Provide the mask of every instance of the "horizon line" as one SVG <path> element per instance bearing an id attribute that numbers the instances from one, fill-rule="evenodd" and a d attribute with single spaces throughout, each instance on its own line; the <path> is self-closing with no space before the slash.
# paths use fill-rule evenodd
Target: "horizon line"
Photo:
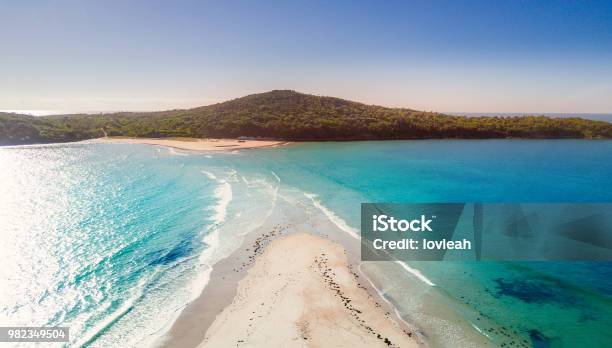
<path id="1" fill-rule="evenodd" d="M 47 116 L 72 115 L 84 114 L 89 115 L 94 115 L 118 113 L 136 113 L 159 112 L 182 110 L 188 110 L 201 107 L 205 107 L 213 104 L 183 108 L 179 107 L 175 108 L 145 110 L 141 109 L 125 110 L 127 109 L 103 110 L 65 110 L 43 109 L 0 109 L 0 113 L 7 113 L 28 116 L 42 117 Z M 414 110 L 417 111 L 446 114 L 456 116 L 537 116 L 542 115 L 546 116 L 557 115 L 567 116 L 576 115 L 612 115 L 612 112 L 562 112 L 554 111 L 550 112 L 546 111 L 529 112 L 521 111 L 489 111 L 485 112 L 479 111 L 447 111 L 425 110 Z M 411 109 L 407 107 L 388 107 L 391 108 L 400 108 Z M 382 106 L 374 104 L 367 104 L 365 105 Z"/>
<path id="2" fill-rule="evenodd" d="M 310 96 L 335 98 L 358 103 L 370 106 L 375 106 L 393 109 L 408 109 L 418 111 L 463 116 L 527 116 L 531 115 L 535 116 L 542 115 L 612 115 L 612 111 L 602 112 L 597 111 L 593 112 L 551 111 L 440 111 L 432 109 L 415 109 L 409 106 L 398 106 L 380 105 L 383 103 L 369 103 L 347 98 L 319 94 L 300 92 L 290 89 L 275 89 L 264 92 L 251 93 L 236 97 L 216 101 L 205 104 L 203 103 L 185 107 L 162 107 L 158 109 L 97 109 L 79 109 L 69 110 L 69 108 L 60 108 L 56 109 L 46 108 L 9 108 L 0 108 L 0 112 L 32 116 L 47 116 L 62 115 L 85 114 L 92 115 L 114 113 L 134 113 L 161 112 L 179 110 L 188 110 L 202 107 L 206 107 L 234 100 L 256 95 L 280 91 L 288 91 Z"/>

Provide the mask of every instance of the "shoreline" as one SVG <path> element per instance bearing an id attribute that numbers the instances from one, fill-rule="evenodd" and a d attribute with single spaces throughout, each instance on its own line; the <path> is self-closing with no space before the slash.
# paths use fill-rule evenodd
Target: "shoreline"
<path id="1" fill-rule="evenodd" d="M 234 139 L 220 139 L 180 138 L 143 138 L 121 137 L 103 137 L 80 142 L 80 143 L 97 144 L 139 144 L 163 146 L 182 150 L 197 151 L 225 151 L 274 147 L 286 145 L 290 143 L 285 141 L 268 140 Z"/>
<path id="2" fill-rule="evenodd" d="M 237 292 L 237 284 L 245 277 L 248 270 L 255 261 L 256 256 L 260 255 L 273 238 L 285 234 L 287 229 L 285 226 L 275 226 L 267 233 L 248 233 L 239 248 L 226 257 L 213 264 L 208 282 L 196 299 L 189 303 L 183 308 L 178 316 L 158 340 L 157 346 L 168 347 L 181 347 L 187 348 L 196 347 L 204 340 L 205 334 L 216 318 L 225 308 L 231 304 Z"/>
<path id="3" fill-rule="evenodd" d="M 196 297 L 177 310 L 177 315 L 158 331 L 151 334 L 147 340 L 157 347 L 199 347 L 205 339 L 208 331 L 218 316 L 231 305 L 239 289 L 239 285 L 247 276 L 257 257 L 264 247 L 276 239 L 305 231 L 341 245 L 345 250 L 354 276 L 361 279 L 360 285 L 380 308 L 384 308 L 390 318 L 411 333 L 413 339 L 422 346 L 437 345 L 439 330 L 422 324 L 419 319 L 401 309 L 400 305 L 387 297 L 388 289 L 379 288 L 380 280 L 374 275 L 380 271 L 388 272 L 387 265 L 370 265 L 364 270 L 359 258 L 359 238 L 351 228 L 315 199 L 316 195 L 300 191 L 298 201 L 288 200 L 285 195 L 280 195 L 271 212 L 259 227 L 243 235 L 242 240 L 230 254 L 212 264 L 207 283 Z M 449 305 L 439 309 L 436 304 L 428 303 L 437 313 L 435 317 L 447 320 L 461 330 L 478 331 L 478 328 L 467 328 Z M 467 347 L 474 342 L 486 347 L 482 331 L 474 335 L 463 331 L 468 337 L 463 346 Z M 409 287 L 412 291 L 420 286 L 421 277 L 409 272 L 414 279 Z M 393 263 L 390 268 L 398 268 L 402 268 Z M 281 180 L 272 172 L 279 184 Z M 372 274 L 374 267 L 380 270 Z M 149 145 L 168 146 L 160 144 L 147 144 Z M 186 144 L 190 141 L 178 140 Z M 302 209 L 294 209 L 298 206 Z"/>
<path id="4" fill-rule="evenodd" d="M 393 304 L 385 299 L 369 278 L 359 267 L 359 241 L 349 233 L 341 229 L 315 206 L 311 205 L 311 198 L 303 194 L 303 201 L 308 205 L 299 210 L 292 208 L 295 203 L 281 199 L 277 202 L 273 212 L 260 227 L 246 234 L 238 247 L 229 255 L 213 264 L 208 282 L 198 297 L 181 309 L 178 315 L 155 340 L 155 346 L 166 347 L 195 347 L 202 343 L 208 330 L 218 316 L 231 305 L 238 291 L 238 285 L 245 277 L 265 248 L 276 240 L 305 231 L 309 232 L 328 241 L 342 246 L 346 252 L 347 262 L 354 276 L 359 279 L 360 286 L 379 307 L 389 314 L 393 321 L 409 332 L 414 333 L 413 338 L 422 340 L 423 336 L 420 328 L 405 320 L 397 311 Z"/>
<path id="5" fill-rule="evenodd" d="M 238 285 L 234 299 L 214 320 L 206 331 L 205 337 L 199 347 L 213 347 L 240 344 L 253 345 L 300 346 L 304 345 L 350 347 L 357 345 L 416 347 L 420 345 L 412 331 L 393 319 L 391 314 L 382 307 L 360 282 L 359 277 L 351 268 L 344 247 L 325 238 L 302 232 L 298 232 L 276 238 L 259 254 Z"/>
<path id="6" fill-rule="evenodd" d="M 348 267 L 360 286 L 377 305 L 388 314 L 387 319 L 394 321 L 412 335 L 412 339 L 421 346 L 442 346 L 453 345 L 459 347 L 492 346 L 488 338 L 457 312 L 459 304 L 453 299 L 449 298 L 412 272 L 408 272 L 395 262 L 387 263 L 372 262 L 364 264 L 359 261 L 360 241 L 349 231 L 342 229 L 343 223 L 325 214 L 326 209 L 313 201 L 312 195 L 298 192 L 298 200 L 288 199 L 289 191 L 281 193 L 273 211 L 258 228 L 245 234 L 239 245 L 227 256 L 214 263 L 206 285 L 197 297 L 182 308 L 175 319 L 167 325 L 154 341 L 154 346 L 188 348 L 197 347 L 204 341 L 209 330 L 217 319 L 239 296 L 239 284 L 245 280 L 264 248 L 276 240 L 306 231 L 329 242 L 340 245 L 345 251 Z M 406 307 L 407 303 L 397 303 L 397 299 L 409 295 L 415 304 Z"/>
<path id="7" fill-rule="evenodd" d="M 183 167 L 181 163 L 191 164 L 195 167 L 193 181 L 185 181 L 188 193 L 194 191 L 193 182 L 205 182 L 211 179 L 217 188 L 210 192 L 206 189 L 207 195 L 219 194 L 218 200 L 213 204 L 200 205 L 211 211 L 216 220 L 227 215 L 227 221 L 220 224 L 221 232 L 218 244 L 211 245 L 210 250 L 219 249 L 218 257 L 226 258 L 239 248 L 245 249 L 253 245 L 249 242 L 252 231 L 256 234 L 271 231 L 274 223 L 289 227 L 292 232 L 304 231 L 321 234 L 328 233 L 334 235 L 329 238 L 337 238 L 342 232 L 335 232 L 347 227 L 345 222 L 354 221 L 350 208 L 353 202 L 364 201 L 359 198 L 368 193 L 369 186 L 354 188 L 344 182 L 337 182 L 338 176 L 326 176 L 325 168 L 333 168 L 339 157 L 329 157 L 323 170 L 316 173 L 294 170 L 284 170 L 298 167 L 302 158 L 310 159 L 320 155 L 327 146 L 315 147 L 316 152 L 309 153 L 305 156 L 298 156 L 285 159 L 277 155 L 295 155 L 294 150 L 299 154 L 302 145 L 274 150 L 246 152 L 236 151 L 234 157 L 229 153 L 220 152 L 205 156 L 192 153 L 195 157 L 185 157 L 186 161 L 179 157 L 161 156 L 175 151 L 158 147 L 150 151 L 146 148 L 123 146 L 74 144 L 65 146 L 69 149 L 58 149 L 57 153 L 62 154 L 76 155 L 75 159 L 81 160 L 80 153 L 98 152 L 112 155 L 103 157 L 96 153 L 94 159 L 104 161 L 92 163 L 109 163 L 121 168 L 124 162 L 132 163 L 141 160 L 138 156 L 143 153 L 142 161 L 149 159 L 161 170 L 168 168 L 181 172 Z M 553 330 L 557 329 L 574 328 L 568 322 L 575 319 L 573 313 L 566 313 L 573 308 L 550 307 L 555 316 L 566 315 L 567 322 L 549 322 L 544 318 L 538 321 L 530 322 L 523 310 L 530 306 L 505 293 L 503 286 L 521 286 L 524 275 L 530 276 L 534 274 L 521 270 L 496 268 L 481 270 L 465 266 L 456 266 L 450 263 L 439 266 L 428 263 L 415 263 L 409 265 L 415 269 L 404 273 L 399 264 L 389 263 L 363 263 L 357 270 L 373 281 L 372 285 L 380 290 L 379 297 L 387 300 L 399 310 L 398 317 L 402 318 L 410 325 L 416 325 L 424 334 L 423 341 L 432 346 L 442 346 L 452 338 L 455 347 L 460 347 L 458 336 L 464 336 L 468 330 L 487 338 L 493 343 L 512 342 L 531 342 L 531 331 L 543 336 L 542 340 L 562 340 L 570 342 L 585 338 L 588 334 L 595 333 L 606 321 L 587 323 L 590 327 L 579 328 L 576 336 L 568 336 L 564 331 L 557 336 Z M 151 314 L 151 325 L 141 325 L 152 330 L 135 330 L 135 334 L 141 332 L 151 337 L 150 342 L 168 332 L 174 321 L 201 293 L 210 276 L 211 266 L 217 264 L 220 259 L 215 257 L 211 262 L 200 253 L 193 253 L 194 258 L 199 256 L 199 266 L 205 264 L 198 273 L 192 272 L 187 273 L 188 278 L 176 278 L 177 289 L 190 295 L 176 302 L 157 302 L 164 304 L 155 308 L 134 305 L 135 310 L 142 308 L 142 314 Z M 99 324 L 87 330 L 99 332 L 100 342 L 104 342 L 131 327 L 131 318 L 138 318 L 139 313 L 134 311 L 125 316 L 126 324 L 122 322 L 100 331 Z M 219 304 L 220 311 L 230 303 L 236 292 L 235 285 L 217 288 L 218 282 L 217 275 L 213 275 L 210 286 L 220 291 L 228 290 L 222 297 L 228 299 L 223 305 Z M 276 219 L 259 230 L 260 221 L 268 221 L 268 210 L 275 216 L 279 215 L 277 210 L 283 211 L 279 214 L 290 218 L 280 221 Z M 193 327 L 201 331 L 199 335 L 204 335 L 206 329 L 215 319 L 209 314 L 209 324 L 193 321 Z M 560 296 L 576 296 L 582 288 L 563 289 L 558 289 Z M 506 319 L 504 313 L 513 313 L 514 308 L 507 304 L 511 301 L 517 301 L 516 318 Z M 410 144 L 395 146 L 389 145 L 371 152 L 375 154 L 384 149 L 407 149 Z M 234 199 L 230 201 L 226 194 L 219 192 L 231 185 L 234 191 Z M 140 154 L 127 160 L 128 156 L 119 156 L 124 152 Z M 110 313 L 110 318 L 122 317 L 121 311 Z M 196 226 L 201 225 L 200 214 L 195 213 Z M 236 284 L 246 273 L 241 272 L 232 283 Z M 146 300 L 157 300 L 156 294 L 152 292 Z M 509 274 L 508 279 L 498 283 L 496 279 Z M 161 207 L 166 210 L 175 209 L 174 204 Z M 459 321 L 473 326 L 466 329 L 464 325 L 456 325 Z M 8 156 L 22 156 L 14 152 L 6 151 Z M 401 182 L 401 173 L 391 182 Z M 193 195 L 185 194 L 186 201 L 191 201 Z M 544 155 L 549 148 L 546 143 L 542 149 Z M 418 147 L 412 150 L 413 155 L 421 152 Z M 591 302 L 588 298 L 585 303 L 598 303 L 598 297 Z M 410 151 L 406 151 L 407 161 L 411 161 Z M 455 177 L 454 173 L 463 173 L 461 169 L 448 174 Z M 303 217 L 309 217 L 310 225 L 303 221 Z M 345 231 L 344 237 L 350 238 L 350 231 Z M 446 169 L 446 164 L 432 168 Z M 163 307 L 171 310 L 156 313 Z M 196 243 L 200 241 L 199 235 L 193 239 Z M 263 161 L 263 166 L 252 158 Z M 474 151 L 481 153 L 473 143 Z M 330 228 L 331 222 L 336 225 L 335 229 Z M 489 162 L 488 158 L 482 158 L 484 163 Z M 198 170 L 206 177 L 201 179 Z M 507 184 L 510 188 L 513 181 L 509 180 Z M 558 280 L 553 273 L 550 279 Z M 411 192 L 401 192 L 408 197 Z M 213 172 L 201 171 L 202 167 Z M 479 168 L 480 162 L 476 162 L 475 168 Z M 177 298 L 171 294 L 165 298 Z M 287 209 L 282 209 L 281 204 L 286 205 Z M 146 287 L 142 293 L 148 295 Z M 171 314 L 171 318 L 166 320 L 167 314 Z M 595 334 L 594 340 L 602 336 Z M 512 147 L 503 145 L 505 150 Z M 444 149 L 454 145 L 449 143 Z M 243 217 L 237 224 L 233 222 Z M 316 218 L 322 223 L 314 223 Z M 106 162 L 107 157 L 114 161 Z M 450 185 L 453 190 L 459 187 Z M 503 158 L 498 162 L 505 164 Z M 575 175 L 575 171 L 566 172 Z M 150 208 L 159 208 L 156 204 Z M 349 249 L 356 243 L 350 243 Z M 519 168 L 524 168 L 522 161 Z M 562 285 L 567 283 L 560 279 Z M 585 149 L 593 149 L 590 145 Z M 162 277 L 164 281 L 170 277 Z M 137 286 L 145 283 L 140 281 Z M 542 312 L 534 311 L 537 315 Z M 353 155 L 353 151 L 346 153 Z"/>
<path id="8" fill-rule="evenodd" d="M 423 325 L 418 318 L 408 313 L 386 295 L 389 289 L 379 288 L 380 280 L 371 270 L 378 268 L 384 272 L 390 271 L 386 265 L 371 265 L 363 269 L 359 257 L 359 238 L 342 220 L 338 221 L 334 213 L 329 211 L 315 199 L 316 195 L 298 191 L 299 201 L 288 200 L 284 194 L 279 196 L 270 213 L 258 227 L 243 235 L 242 239 L 229 254 L 213 263 L 206 284 L 195 298 L 177 310 L 176 316 L 157 331 L 152 333 L 145 340 L 158 347 L 197 347 L 205 340 L 208 331 L 220 314 L 230 306 L 238 292 L 238 285 L 247 276 L 257 257 L 264 247 L 276 239 L 305 231 L 341 245 L 345 249 L 353 274 L 360 279 L 361 286 L 379 307 L 385 309 L 390 319 L 397 323 L 410 333 L 415 341 L 424 346 L 437 345 L 439 330 Z M 442 308 L 435 305 L 436 317 L 440 316 L 456 325 L 462 321 L 453 311 L 451 307 Z M 486 345 L 482 340 L 484 337 L 480 331 L 476 336 L 467 333 L 466 347 L 475 342 Z M 414 276 L 413 283 L 423 281 L 411 272 L 409 278 Z M 177 140 L 183 144 L 197 141 Z M 146 144 L 149 145 L 174 147 L 164 144 Z M 457 328 L 468 329 L 462 322 Z M 416 283 L 408 286 L 412 288 L 421 286 Z M 393 263 L 390 268 L 402 268 Z M 272 147 L 280 145 L 273 144 L 262 147 Z M 279 184 L 281 180 L 272 172 Z M 302 209 L 294 209 L 298 206 Z"/>
<path id="9" fill-rule="evenodd" d="M 244 144 L 238 139 L 228 139 L 172 138 L 141 138 L 119 137 L 102 137 L 75 141 L 59 142 L 47 142 L 0 145 L 0 148 L 8 148 L 58 146 L 74 144 L 97 144 L 101 143 L 114 144 L 143 144 L 155 146 L 161 146 L 183 150 L 198 151 L 220 151 L 275 147 L 293 144 L 318 143 L 351 143 L 374 142 L 429 141 L 443 142 L 448 141 L 484 142 L 507 141 L 541 141 L 545 142 L 550 141 L 561 141 L 610 142 L 612 139 L 600 138 L 520 138 L 516 137 L 500 138 L 414 138 L 392 139 L 352 139 L 324 140 L 301 140 L 297 141 L 289 140 L 244 140 L 245 143 L 250 141 L 249 145 Z M 237 146 L 212 146 L 212 148 L 199 148 L 193 149 L 185 143 L 196 142 L 204 143 L 207 142 L 215 143 L 220 141 L 224 141 L 242 144 Z M 272 144 L 260 144 L 264 142 L 268 142 Z"/>

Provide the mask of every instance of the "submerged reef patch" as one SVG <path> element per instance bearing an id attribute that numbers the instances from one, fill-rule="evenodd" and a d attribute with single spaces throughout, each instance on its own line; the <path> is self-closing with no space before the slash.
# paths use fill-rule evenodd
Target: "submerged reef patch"
<path id="1" fill-rule="evenodd" d="M 518 299 L 527 303 L 555 303 L 563 305 L 574 305 L 576 301 L 573 297 L 569 296 L 559 288 L 559 284 L 555 284 L 543 280 L 521 279 L 510 279 L 498 278 L 493 280 L 496 282 L 496 293 L 493 295 L 498 298 L 502 296 L 507 296 Z"/>

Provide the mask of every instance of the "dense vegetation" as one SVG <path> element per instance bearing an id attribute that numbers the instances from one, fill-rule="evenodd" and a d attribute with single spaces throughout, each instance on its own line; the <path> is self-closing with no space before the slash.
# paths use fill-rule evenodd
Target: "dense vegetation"
<path id="1" fill-rule="evenodd" d="M 612 138 L 612 123 L 574 118 L 552 118 L 541 116 L 515 117 L 463 117 L 407 109 L 372 106 L 331 97 L 322 97 L 298 93 L 293 91 L 272 91 L 265 93 L 252 95 L 213 105 L 191 109 L 141 113 L 82 114 L 36 117 L 13 114 L 0 113 L 0 145 L 60 142 L 74 141 L 104 136 L 104 131 L 110 136 L 156 137 L 182 137 L 215 138 L 248 136 L 293 140 L 330 140 L 452 138 Z"/>

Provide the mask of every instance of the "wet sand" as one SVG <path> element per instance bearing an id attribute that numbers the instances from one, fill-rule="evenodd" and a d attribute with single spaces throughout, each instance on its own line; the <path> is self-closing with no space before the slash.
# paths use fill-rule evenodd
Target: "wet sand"
<path id="1" fill-rule="evenodd" d="M 324 238 L 304 233 L 298 233 L 276 239 L 257 257 L 253 265 L 239 283 L 235 298 L 215 319 L 208 330 L 200 347 L 258 346 L 335 347 L 376 346 L 415 347 L 419 346 L 411 331 L 401 325 L 373 298 L 359 282 L 359 277 L 349 266 L 345 250 L 338 244 Z"/>
<path id="2" fill-rule="evenodd" d="M 246 277 L 249 271 L 271 243 L 277 239 L 304 231 L 308 231 L 336 245 L 342 245 L 346 251 L 345 256 L 353 277 L 357 278 L 358 284 L 374 302 L 379 303 L 381 309 L 414 336 L 422 337 L 418 328 L 407 323 L 395 313 L 394 308 L 380 294 L 358 268 L 359 260 L 359 241 L 341 230 L 316 208 L 312 206 L 311 199 L 305 196 L 295 201 L 290 190 L 280 194 L 272 212 L 261 226 L 246 234 L 240 246 L 229 255 L 214 264 L 210 276 L 210 280 L 199 297 L 185 307 L 166 333 L 157 339 L 155 346 L 188 348 L 197 347 L 204 339 L 210 326 L 223 311 L 231 305 L 236 296 L 240 281 Z M 302 346 L 307 344 L 303 341 Z"/>
<path id="3" fill-rule="evenodd" d="M 155 346 L 187 348 L 196 347 L 203 343 L 212 347 L 211 339 L 220 346 L 262 346 L 260 341 L 237 342 L 245 336 L 259 338 L 248 335 L 249 323 L 259 330 L 272 330 L 264 323 L 269 321 L 284 322 L 288 317 L 294 323 L 291 330 L 283 331 L 273 330 L 271 335 L 277 335 L 289 345 L 310 346 L 334 346 L 337 342 L 322 343 L 316 339 L 326 336 L 333 340 L 336 331 L 348 328 L 352 338 L 357 331 L 358 337 L 375 337 L 374 347 L 382 342 L 386 347 L 385 336 L 394 345 L 397 332 L 387 327 L 397 325 L 410 340 L 410 344 L 419 344 L 429 346 L 489 347 L 486 337 L 478 331 L 456 313 L 456 304 L 435 287 L 426 284 L 393 262 L 360 262 L 360 241 L 345 231 L 318 208 L 309 196 L 288 187 L 282 187 L 274 204 L 274 208 L 261 225 L 243 234 L 243 239 L 233 252 L 213 264 L 209 282 L 198 297 L 182 309 L 180 315 L 156 341 Z M 348 272 L 334 262 L 334 276 L 326 282 L 324 273 L 314 274 L 316 266 L 315 253 L 309 264 L 303 263 L 301 267 L 285 272 L 286 288 L 267 289 L 269 298 L 257 303 L 260 307 L 243 307 L 242 312 L 233 304 L 244 297 L 246 279 L 252 278 L 250 273 L 275 241 L 307 231 L 324 241 L 318 249 L 327 248 L 326 243 L 330 243 L 341 249 L 345 260 L 338 263 L 346 263 Z M 272 296 L 277 296 L 276 302 L 291 297 L 295 300 L 295 306 L 305 309 L 312 308 L 308 313 L 312 314 L 297 319 L 290 306 L 282 306 L 287 312 L 287 316 L 270 304 L 274 301 Z M 317 328 L 316 323 L 328 320 L 326 307 L 331 307 L 335 313 L 342 308 L 346 313 L 330 324 L 343 323 L 341 328 L 337 328 L 327 334 Z M 302 295 L 309 286 L 316 286 L 320 294 L 325 289 L 332 294 L 324 295 L 325 306 Z M 230 320 L 232 324 L 225 328 L 217 322 L 229 317 L 230 308 L 245 315 L 257 314 L 255 318 L 248 316 Z M 365 317 L 358 319 L 346 316 L 352 313 L 361 314 L 347 308 L 345 304 L 352 306 L 363 313 L 374 313 L 375 318 Z M 267 287 L 268 279 L 279 285 L 275 280 L 279 272 L 268 270 L 267 278 L 260 278 L 257 283 Z M 218 342 L 216 337 L 227 328 L 237 341 Z M 316 332 L 304 337 L 300 335 L 305 322 L 311 321 Z M 372 343 L 367 339 L 356 342 L 347 338 L 357 348 Z M 310 280 L 290 283 L 288 279 L 300 277 L 303 272 Z M 280 257 L 281 263 L 288 264 L 295 263 L 289 258 Z M 365 310 L 360 307 L 365 303 L 364 308 L 371 308 L 372 302 L 379 311 Z M 397 323 L 384 325 L 381 331 L 379 321 Z M 359 325 L 365 321 L 372 331 Z M 341 295 L 333 292 L 338 288 L 333 283 L 340 287 Z M 218 331 L 211 331 L 213 326 L 220 327 Z M 394 331 L 394 335 L 386 334 L 388 330 Z M 383 311 L 384 321 L 379 316 Z M 355 297 L 353 290 L 360 293 Z M 397 303 L 397 298 L 404 302 Z M 318 285 L 313 279 L 318 279 Z"/>
<path id="4" fill-rule="evenodd" d="M 228 257 L 218 262 L 214 265 L 209 284 L 205 287 L 201 295 L 186 307 L 174 323 L 168 333 L 159 340 L 158 344 L 165 347 L 177 347 L 186 348 L 197 347 L 203 340 L 208 329 L 215 319 L 226 307 L 230 305 L 237 292 L 237 285 L 245 276 L 247 271 L 254 263 L 257 256 L 263 253 L 266 247 L 273 239 L 286 233 L 287 226 L 275 225 L 264 233 L 254 233 L 246 235 L 241 247 Z"/>

